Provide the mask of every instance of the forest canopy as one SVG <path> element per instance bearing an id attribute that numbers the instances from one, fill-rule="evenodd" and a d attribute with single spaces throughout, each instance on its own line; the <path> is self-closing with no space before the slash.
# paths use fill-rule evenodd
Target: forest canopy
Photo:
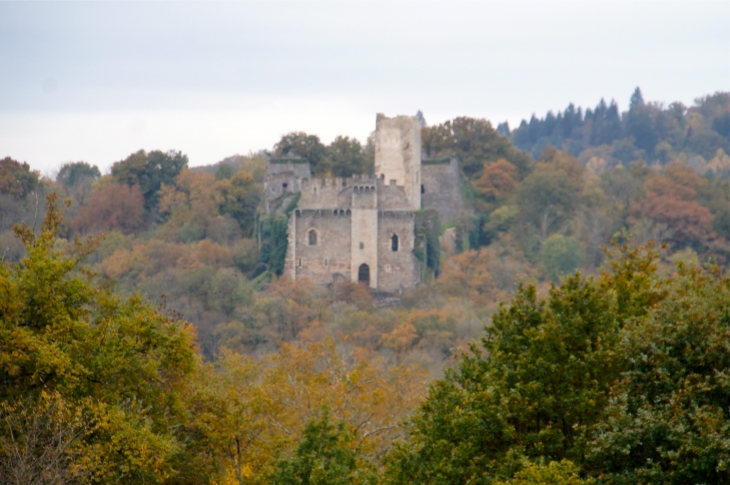
<path id="1" fill-rule="evenodd" d="M 0 161 L 0 482 L 226 484 L 289 483 L 568 484 L 730 483 L 729 428 L 730 244 L 730 93 L 699 97 L 693 106 L 647 102 L 638 88 L 624 113 L 615 102 L 584 110 L 571 105 L 565 111 L 526 121 L 515 129 L 466 116 L 422 128 L 422 150 L 426 161 L 458 160 L 464 212 L 452 221 L 440 221 L 432 210 L 417 213 L 416 248 L 428 269 L 412 293 L 384 297 L 352 282 L 321 286 L 281 276 L 287 247 L 287 216 L 297 207 L 296 195 L 267 212 L 264 185 L 267 163 L 276 159 L 309 164 L 316 178 L 373 172 L 374 143 L 340 135 L 327 145 L 310 133 L 286 133 L 270 151 L 230 157 L 212 166 L 191 167 L 181 151 L 139 151 L 113 164 L 110 174 L 84 161 L 66 162 L 52 180 L 9 157 Z"/>

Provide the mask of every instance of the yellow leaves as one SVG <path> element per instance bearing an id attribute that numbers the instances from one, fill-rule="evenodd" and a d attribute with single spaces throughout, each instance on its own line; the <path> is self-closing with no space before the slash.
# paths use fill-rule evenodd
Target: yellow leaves
<path id="1" fill-rule="evenodd" d="M 223 199 L 217 188 L 214 175 L 201 171 L 194 171 L 185 167 L 176 178 L 174 186 L 163 185 L 160 191 L 160 212 L 169 216 L 174 227 L 179 227 L 188 222 L 194 222 L 205 228 L 209 221 L 218 215 L 218 208 Z"/>
<path id="2" fill-rule="evenodd" d="M 394 350 L 398 356 L 402 356 L 405 352 L 409 350 L 419 337 L 414 326 L 408 322 L 404 322 L 397 327 L 391 332 L 382 336 L 379 342 L 383 345 Z"/>
<path id="3" fill-rule="evenodd" d="M 276 454 L 286 456 L 294 451 L 306 422 L 320 416 L 326 406 L 333 420 L 344 420 L 360 438 L 362 449 L 371 456 L 379 456 L 393 439 L 403 434 L 400 424 L 422 398 L 425 392 L 424 373 L 413 368 L 395 367 L 387 369 L 378 362 L 372 362 L 364 352 L 339 349 L 333 340 L 323 342 L 301 346 L 282 344 L 280 351 L 257 360 L 229 351 L 222 352 L 215 373 L 209 365 L 198 381 L 195 401 L 208 403 L 205 408 L 196 410 L 196 425 L 221 452 L 219 483 L 230 483 L 231 470 L 243 482 L 256 483 L 264 478 Z M 252 478 L 243 480 L 250 473 Z"/>
<path id="4" fill-rule="evenodd" d="M 580 478 L 580 469 L 572 462 L 565 459 L 559 462 L 553 461 L 546 464 L 526 462 L 524 467 L 511 479 L 503 482 L 498 482 L 494 485 L 590 485 L 596 482 L 592 479 L 584 479 Z"/>
<path id="5" fill-rule="evenodd" d="M 146 243 L 134 242 L 130 249 L 121 248 L 116 250 L 99 264 L 99 272 L 113 279 L 118 279 L 130 273 L 137 275 L 142 278 L 155 275 L 167 269 L 191 270 L 204 266 L 211 266 L 217 268 L 226 268 L 232 266 L 233 260 L 228 249 L 210 240 L 203 240 L 199 244 L 191 246 L 179 243 L 168 242 L 158 239 L 153 239 Z"/>

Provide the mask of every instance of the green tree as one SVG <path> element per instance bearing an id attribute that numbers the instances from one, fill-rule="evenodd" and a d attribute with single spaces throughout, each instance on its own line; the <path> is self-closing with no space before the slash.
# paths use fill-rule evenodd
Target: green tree
<path id="1" fill-rule="evenodd" d="M 510 306 L 500 308 L 479 347 L 474 345 L 471 353 L 460 356 L 456 367 L 432 385 L 427 399 L 414 418 L 409 441 L 396 446 L 390 457 L 386 475 L 389 483 L 460 484 L 488 484 L 497 479 L 507 479 L 520 469 L 524 459 L 571 460 L 580 463 L 586 451 L 581 439 L 582 431 L 602 419 L 608 400 L 608 392 L 619 376 L 622 362 L 619 351 L 619 321 L 614 298 L 593 279 L 584 280 L 578 275 L 567 278 L 562 287 L 552 289 L 547 300 L 537 300 L 535 287 L 521 287 Z"/>
<path id="2" fill-rule="evenodd" d="M 499 482 L 494 485 L 589 485 L 595 482 L 591 479 L 581 479 L 578 468 L 575 464 L 568 460 L 564 460 L 559 462 L 553 461 L 546 465 L 544 464 L 527 463 L 524 468 L 517 473 L 512 479 L 503 482 Z"/>
<path id="3" fill-rule="evenodd" d="M 220 163 L 220 164 L 215 172 L 215 176 L 216 180 L 230 179 L 234 174 L 234 170 L 233 166 L 227 163 Z"/>
<path id="4" fill-rule="evenodd" d="M 366 156 L 364 148 L 358 140 L 353 138 L 338 136 L 331 144 L 326 147 L 324 162 L 325 167 L 333 176 L 340 177 L 349 177 L 355 174 L 373 173 L 374 168 L 372 165 L 366 166 Z"/>
<path id="5" fill-rule="evenodd" d="M 145 208 L 148 212 L 156 209 L 159 202 L 159 190 L 163 184 L 170 186 L 174 185 L 175 179 L 188 164 L 188 157 L 180 152 L 172 151 L 165 153 L 161 151 L 154 151 L 147 153 L 142 149 L 121 161 L 115 163 L 112 167 L 112 176 L 116 182 L 126 184 L 130 186 L 140 185 L 145 202 Z"/>
<path id="6" fill-rule="evenodd" d="M 647 155 L 651 156 L 659 140 L 655 129 L 654 122 L 658 109 L 653 105 L 645 103 L 640 88 L 637 87 L 631 97 L 629 111 L 627 117 L 627 135 L 634 137 L 636 146 L 644 151 Z"/>
<path id="7" fill-rule="evenodd" d="M 719 234 L 729 241 L 730 241 L 730 208 L 722 206 L 717 212 L 714 216 L 713 221 L 713 229 Z"/>
<path id="8" fill-rule="evenodd" d="M 372 466 L 353 446 L 353 436 L 347 431 L 344 421 L 336 424 L 330 422 L 328 413 L 324 412 L 323 418 L 310 421 L 303 431 L 303 439 L 292 458 L 280 460 L 276 465 L 276 471 L 272 474 L 271 481 L 274 485 L 353 485 L 378 483 Z"/>
<path id="9" fill-rule="evenodd" d="M 90 181 L 97 180 L 101 177 L 101 173 L 96 165 L 93 166 L 85 162 L 70 162 L 63 165 L 56 178 L 57 182 L 69 187 L 73 186 L 84 181 Z"/>
<path id="10" fill-rule="evenodd" d="M 422 147 L 425 154 L 431 157 L 435 157 L 452 155 L 458 157 L 461 162 L 464 173 L 470 178 L 478 179 L 481 174 L 484 164 L 495 162 L 500 159 L 504 159 L 516 167 L 520 179 L 525 177 L 529 172 L 531 167 L 529 156 L 515 149 L 509 139 L 501 136 L 497 132 L 488 120 L 463 117 L 459 117 L 436 126 L 422 128 Z"/>
<path id="11" fill-rule="evenodd" d="M 578 160 L 551 147 L 544 151 L 531 174 L 524 179 L 517 191 L 518 200 L 521 211 L 520 218 L 542 231 L 543 238 L 547 236 L 555 226 L 559 226 L 569 220 L 579 203 L 583 184 L 582 175 L 583 171 Z"/>
<path id="12" fill-rule="evenodd" d="M 583 260 L 584 256 L 580 241 L 572 237 L 566 237 L 559 234 L 554 234 L 545 241 L 542 250 L 542 254 L 541 258 L 550 278 L 554 283 L 558 283 L 562 276 L 573 273 L 579 267 Z"/>
<path id="13" fill-rule="evenodd" d="M 727 372 L 730 367 L 730 278 L 721 276 L 716 268 L 703 269 L 680 266 L 678 275 L 671 280 L 666 297 L 659 302 L 641 319 L 626 327 L 627 369 L 608 410 L 608 417 L 595 425 L 590 434 L 588 469 L 597 475 L 602 483 L 631 484 L 658 483 L 730 483 L 730 377 Z"/>
<path id="14" fill-rule="evenodd" d="M 183 403 L 186 381 L 194 366 L 194 336 L 189 326 L 169 319 L 138 297 L 123 299 L 91 284 L 89 274 L 77 265 L 99 242 L 92 239 L 72 245 L 76 252 L 73 257 L 63 257 L 55 247 L 57 232 L 62 220 L 54 192 L 48 198 L 48 210 L 38 236 L 24 225 L 15 230 L 26 246 L 27 256 L 17 264 L 0 266 L 0 404 L 14 408 L 20 399 L 41 399 L 43 395 L 57 395 L 72 409 L 85 408 L 83 421 L 92 425 L 94 431 L 83 438 L 75 465 L 91 474 L 94 481 L 104 483 L 159 483 L 177 473 L 177 461 L 185 451 L 180 434 L 186 418 Z M 0 432 L 7 440 L 10 429 L 1 423 Z M 19 432 L 30 437 L 33 430 L 21 426 Z"/>
<path id="15" fill-rule="evenodd" d="M 318 136 L 314 135 L 309 135 L 302 132 L 293 132 L 282 136 L 281 140 L 275 144 L 274 148 L 276 157 L 288 157 L 295 156 L 300 157 L 310 165 L 313 174 L 318 175 L 325 173 L 327 169 L 321 162 L 325 159 L 326 148 L 321 142 Z"/>

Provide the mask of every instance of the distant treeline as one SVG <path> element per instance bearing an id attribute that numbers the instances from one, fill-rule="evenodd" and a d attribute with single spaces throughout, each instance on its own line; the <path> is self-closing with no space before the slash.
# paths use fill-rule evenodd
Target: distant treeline
<path id="1" fill-rule="evenodd" d="M 500 124 L 497 129 L 503 136 L 509 136 L 517 147 L 530 153 L 535 159 L 549 144 L 577 156 L 592 148 L 603 147 L 603 153 L 611 157 L 613 164 L 626 163 L 639 159 L 665 164 L 675 159 L 681 152 L 689 156 L 698 155 L 709 161 L 720 148 L 730 153 L 730 113 L 727 108 L 730 101 L 730 93 L 722 92 L 697 98 L 693 107 L 687 107 L 678 101 L 665 106 L 661 103 L 645 102 L 640 89 L 636 88 L 631 98 L 628 111 L 621 112 L 615 100 L 608 105 L 603 98 L 594 109 L 576 108 L 572 102 L 564 111 L 554 114 L 551 110 L 542 118 L 533 115 L 529 121 L 523 119 L 517 129 L 511 130 L 507 123 Z"/>

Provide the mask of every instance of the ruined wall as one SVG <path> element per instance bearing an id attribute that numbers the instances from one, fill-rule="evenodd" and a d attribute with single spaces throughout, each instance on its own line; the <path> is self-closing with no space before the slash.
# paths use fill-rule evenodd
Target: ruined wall
<path id="1" fill-rule="evenodd" d="M 302 163 L 284 162 L 282 163 L 270 161 L 267 165 L 267 170 L 265 175 L 264 186 L 265 196 L 267 200 L 275 199 L 283 194 L 288 192 L 295 193 L 300 190 L 300 180 L 311 177 L 311 171 L 308 163 Z"/>
<path id="2" fill-rule="evenodd" d="M 464 208 L 461 192 L 461 176 L 457 159 L 452 159 L 447 163 L 431 163 L 425 162 L 422 167 L 422 205 L 424 209 L 433 208 L 438 212 L 442 224 L 448 224 L 459 218 Z"/>
<path id="3" fill-rule="evenodd" d="M 351 211 L 323 209 L 319 210 L 305 209 L 294 211 L 291 216 L 289 228 L 289 249 L 286 264 L 287 273 L 291 279 L 299 279 L 308 278 L 316 284 L 330 284 L 337 273 L 347 279 L 350 279 L 351 227 Z M 317 236 L 316 244 L 310 245 L 309 234 L 313 229 Z"/>
<path id="4" fill-rule="evenodd" d="M 376 119 L 375 146 L 375 173 L 377 177 L 384 177 L 385 184 L 389 185 L 391 180 L 395 180 L 396 185 L 403 186 L 412 209 L 417 210 L 421 208 L 421 196 L 420 192 L 421 174 L 421 125 L 416 117 L 400 116 L 389 118 L 382 114 L 377 114 Z"/>
<path id="5" fill-rule="evenodd" d="M 378 264 L 378 289 L 386 292 L 397 293 L 413 288 L 420 279 L 420 263 L 413 253 L 414 245 L 414 213 L 410 211 L 378 211 L 378 253 L 379 257 Z M 392 241 L 393 234 L 398 237 L 398 246 L 396 251 L 393 250 Z"/>

